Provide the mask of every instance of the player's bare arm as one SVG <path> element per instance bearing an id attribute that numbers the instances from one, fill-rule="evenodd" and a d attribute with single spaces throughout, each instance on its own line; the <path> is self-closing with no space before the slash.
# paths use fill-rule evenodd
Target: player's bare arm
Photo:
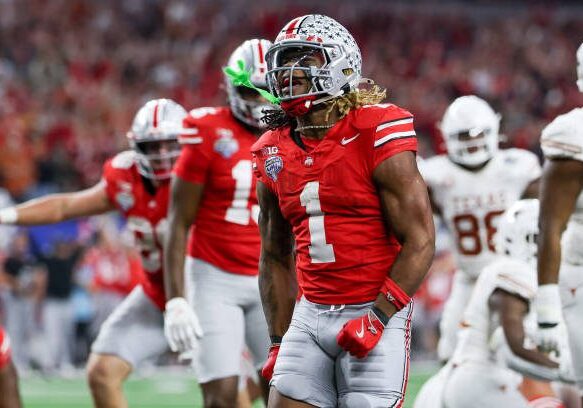
<path id="1" fill-rule="evenodd" d="M 92 187 L 78 192 L 54 194 L 28 201 L 13 208 L 7 209 L 0 211 L 0 223 L 12 223 L 20 225 L 34 225 L 55 223 L 70 219 L 81 217 L 101 214 L 115 209 L 114 205 L 110 201 L 107 196 L 105 183 L 103 180 Z M 6 211 L 13 212 L 8 215 L 10 219 L 6 220 Z"/>
<path id="2" fill-rule="evenodd" d="M 538 198 L 540 187 L 540 178 L 538 178 L 532 181 L 531 181 L 525 189 L 520 199 Z"/>
<path id="3" fill-rule="evenodd" d="M 259 217 L 259 226 L 261 237 L 261 250 L 259 266 L 259 285 L 264 311 L 271 336 L 282 337 L 287 330 L 292 317 L 297 291 L 297 286 L 294 266 L 293 251 L 293 239 L 290 225 L 284 218 L 280 210 L 277 199 L 262 182 L 257 183 L 257 195 L 261 211 Z"/>
<path id="4" fill-rule="evenodd" d="M 434 195 L 432 190 L 429 186 L 427 187 L 428 191 L 428 195 L 430 204 L 433 214 L 440 216 L 442 216 L 442 210 L 434 198 Z"/>
<path id="5" fill-rule="evenodd" d="M 500 289 L 496 289 L 489 298 L 489 307 L 493 312 L 498 313 L 506 341 L 512 353 L 518 357 L 533 363 L 551 368 L 558 368 L 558 364 L 550 359 L 546 354 L 540 352 L 535 349 L 528 349 L 524 347 L 525 334 L 523 321 L 529 309 L 529 305 L 526 300 L 516 295 Z"/>
<path id="6" fill-rule="evenodd" d="M 171 188 L 168 217 L 168 234 L 166 234 L 164 245 L 165 250 L 164 255 L 164 277 L 167 299 L 171 299 L 177 297 L 183 297 L 184 293 L 184 276 L 183 272 L 187 237 L 190 226 L 194 223 L 204 188 L 204 184 L 193 183 L 187 182 L 174 175 L 171 182 Z"/>
<path id="7" fill-rule="evenodd" d="M 544 166 L 540 189 L 541 216 L 539 220 L 540 233 L 538 243 L 538 273 L 539 285 L 557 283 L 561 258 L 561 236 L 573 211 L 578 197 L 583 188 L 583 162 L 575 160 L 549 160 Z"/>
<path id="8" fill-rule="evenodd" d="M 391 157 L 381 163 L 374 171 L 373 177 L 377 186 L 387 224 L 395 234 L 402 246 L 401 250 L 390 272 L 390 276 L 403 291 L 410 296 L 414 294 L 422 282 L 428 270 L 434 254 L 435 246 L 435 234 L 431 208 L 426 185 L 418 171 L 414 155 L 410 152 L 402 152 Z M 379 295 L 375 304 L 379 308 L 389 316 L 396 312 L 395 308 L 383 295 Z"/>

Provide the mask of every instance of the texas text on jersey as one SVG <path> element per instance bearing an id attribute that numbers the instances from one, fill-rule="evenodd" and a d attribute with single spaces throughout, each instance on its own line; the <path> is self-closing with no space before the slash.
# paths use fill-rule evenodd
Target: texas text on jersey
<path id="1" fill-rule="evenodd" d="M 541 170 L 537 157 L 531 152 L 520 149 L 500 150 L 481 170 L 475 172 L 467 170 L 451 161 L 447 156 L 437 156 L 424 161 L 420 168 L 422 174 L 432 193 L 434 203 L 439 207 L 444 221 L 454 237 L 456 258 L 460 269 L 474 279 L 486 265 L 495 258 L 493 240 L 499 216 L 512 204 L 519 199 L 530 182 L 540 177 Z"/>
<path id="2" fill-rule="evenodd" d="M 400 249 L 400 245 L 392 233 L 387 233 L 378 196 L 372 177 L 373 170 L 384 160 L 402 151 L 416 151 L 417 143 L 413 126 L 413 116 L 407 111 L 391 104 L 368 106 L 353 110 L 328 131 L 324 139 L 317 144 L 311 140 L 302 141 L 309 146 L 304 150 L 291 137 L 288 127 L 265 133 L 252 148 L 255 174 L 278 198 L 283 215 L 294 228 L 297 250 L 296 265 L 299 285 L 305 297 L 310 301 L 322 304 L 353 304 L 367 302 L 375 299 Z"/>
<path id="3" fill-rule="evenodd" d="M 169 183 L 163 183 L 156 189 L 147 186 L 148 181 L 139 174 L 135 159 L 135 151 L 124 151 L 105 163 L 103 171 L 103 179 L 106 184 L 106 191 L 109 199 L 127 219 L 128 228 L 133 232 L 141 257 L 143 273 L 141 279 L 141 284 L 145 293 L 160 309 L 164 309 L 165 301 L 162 266 L 162 244 L 166 226 L 166 216 L 168 205 Z"/>
<path id="4" fill-rule="evenodd" d="M 257 139 L 251 132 L 235 119 L 228 108 L 219 108 L 201 108 L 191 111 L 185 122 L 185 127 L 196 129 L 196 134 L 182 137 L 180 141 L 183 146 L 181 155 L 175 167 L 175 173 L 185 181 L 205 184 L 205 191 L 197 213 L 195 225 L 192 226 L 188 247 L 189 256 L 203 260 L 228 272 L 245 275 L 257 275 L 258 269 L 260 239 L 257 228 L 258 208 L 251 162 L 249 155 L 250 147 Z"/>

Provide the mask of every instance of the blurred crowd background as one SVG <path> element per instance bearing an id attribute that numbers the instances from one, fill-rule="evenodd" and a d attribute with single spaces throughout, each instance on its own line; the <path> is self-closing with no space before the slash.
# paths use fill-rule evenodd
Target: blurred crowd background
<path id="1" fill-rule="evenodd" d="M 316 12 L 330 15 L 346 26 L 359 42 L 363 56 L 363 74 L 388 89 L 389 100 L 414 112 L 423 157 L 444 152 L 437 124 L 447 105 L 457 96 L 474 93 L 485 98 L 502 114 L 503 144 L 538 151 L 539 132 L 555 115 L 583 105 L 583 98 L 575 86 L 575 50 L 583 38 L 583 7 L 576 1 L 369 1 L 188 0 L 0 0 L 0 187 L 0 206 L 48 193 L 86 188 L 99 180 L 104 160 L 126 146 L 125 134 L 138 107 L 150 98 L 169 97 L 189 108 L 225 104 L 221 68 L 231 51 L 245 39 L 261 37 L 272 40 L 287 21 L 298 15 Z M 0 228 L 0 316 L 13 340 L 16 364 L 25 369 L 32 364 L 47 369 L 62 369 L 83 361 L 97 326 L 135 282 L 139 267 L 130 241 L 117 232 L 124 227 L 115 215 L 54 226 L 23 229 Z M 435 266 L 417 298 L 415 356 L 425 358 L 433 356 L 441 306 L 448 293 L 453 264 L 445 240 L 440 240 Z M 49 355 L 39 338 L 53 341 Z"/>

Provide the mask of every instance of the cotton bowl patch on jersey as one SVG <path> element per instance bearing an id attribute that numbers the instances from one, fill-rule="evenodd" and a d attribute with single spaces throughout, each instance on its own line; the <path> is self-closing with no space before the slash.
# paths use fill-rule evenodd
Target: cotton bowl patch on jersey
<path id="1" fill-rule="evenodd" d="M 233 136 L 232 131 L 225 129 L 218 129 L 217 132 L 222 136 L 214 143 L 214 149 L 218 154 L 227 159 L 234 155 L 239 149 L 239 144 L 237 140 Z"/>
<path id="2" fill-rule="evenodd" d="M 135 202 L 133 194 L 129 191 L 123 191 L 116 194 L 115 199 L 124 212 L 125 211 L 126 211 L 133 207 L 133 206 Z"/>
<path id="3" fill-rule="evenodd" d="M 267 174 L 273 181 L 277 181 L 278 174 L 280 173 L 283 167 L 283 159 L 279 156 L 269 156 L 265 161 L 265 170 Z"/>

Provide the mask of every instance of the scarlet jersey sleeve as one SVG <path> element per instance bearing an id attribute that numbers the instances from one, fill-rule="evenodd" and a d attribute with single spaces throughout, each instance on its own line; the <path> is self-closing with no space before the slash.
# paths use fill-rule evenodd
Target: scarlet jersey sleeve
<path id="1" fill-rule="evenodd" d="M 193 183 L 204 183 L 207 177 L 207 173 L 214 156 L 213 146 L 215 127 L 213 124 L 213 117 L 218 111 L 214 108 L 200 108 L 192 110 L 184 121 L 184 127 L 192 130 L 191 134 L 181 136 L 179 140 L 182 146 L 181 152 L 174 169 L 175 174 L 184 180 Z"/>
<path id="2" fill-rule="evenodd" d="M 275 143 L 275 133 L 271 131 L 268 131 L 252 146 L 251 151 L 253 159 L 252 168 L 253 168 L 253 172 L 257 180 L 265 184 L 270 191 L 275 192 L 276 190 L 274 179 L 267 174 L 267 165 L 276 166 L 276 163 L 269 163 L 265 160 L 278 160 L 269 158 L 273 153 L 277 154 Z"/>
<path id="3" fill-rule="evenodd" d="M 355 116 L 355 124 L 358 129 L 367 130 L 372 132 L 373 153 L 371 158 L 372 160 L 372 169 L 376 168 L 381 162 L 401 152 L 408 151 L 417 152 L 417 146 L 416 133 L 414 129 L 414 120 L 413 116 L 409 111 L 392 104 L 379 104 L 364 107 L 358 110 Z"/>
<path id="4" fill-rule="evenodd" d="M 116 200 L 116 196 L 119 191 L 119 182 L 124 179 L 124 174 L 135 164 L 135 152 L 128 150 L 119 153 L 104 164 L 103 169 L 102 179 L 105 184 L 107 196 L 111 203 L 118 207 L 118 200 Z"/>

